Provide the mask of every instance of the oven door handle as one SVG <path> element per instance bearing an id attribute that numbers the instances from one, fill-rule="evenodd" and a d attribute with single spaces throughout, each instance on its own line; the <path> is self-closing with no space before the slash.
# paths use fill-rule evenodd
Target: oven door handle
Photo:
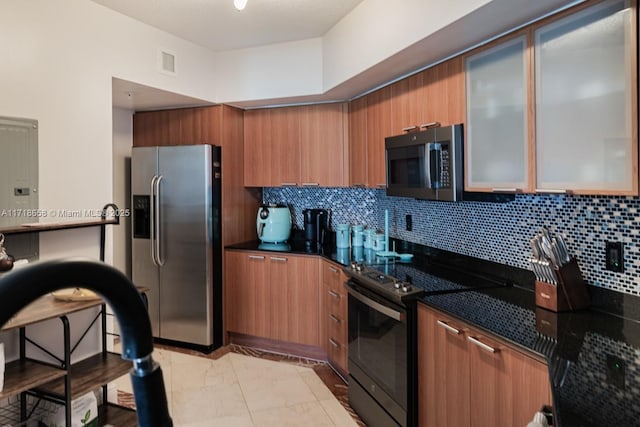
<path id="1" fill-rule="evenodd" d="M 359 301 L 371 308 L 393 319 L 401 322 L 405 320 L 405 314 L 399 311 L 393 309 L 375 301 L 372 299 L 356 291 L 349 287 L 347 287 L 348 293 Z"/>

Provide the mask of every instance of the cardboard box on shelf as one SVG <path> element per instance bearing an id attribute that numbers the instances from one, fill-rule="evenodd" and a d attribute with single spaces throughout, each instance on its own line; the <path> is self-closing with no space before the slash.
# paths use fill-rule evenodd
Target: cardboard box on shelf
<path id="1" fill-rule="evenodd" d="M 92 391 L 71 401 L 71 427 L 98 427 L 98 409 L 96 395 Z M 65 427 L 65 409 L 64 405 L 58 405 L 56 410 L 48 414 L 45 418 L 41 419 L 40 426 L 47 427 Z"/>

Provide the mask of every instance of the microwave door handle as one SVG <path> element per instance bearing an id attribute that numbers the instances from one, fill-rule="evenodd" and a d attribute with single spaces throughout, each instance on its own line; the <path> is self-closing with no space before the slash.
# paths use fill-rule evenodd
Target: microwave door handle
<path id="1" fill-rule="evenodd" d="M 442 167 L 441 162 L 441 148 L 440 144 L 436 143 L 428 143 L 427 146 L 427 188 L 434 189 L 439 187 L 440 176 Z M 432 163 L 432 157 L 434 161 Z"/>

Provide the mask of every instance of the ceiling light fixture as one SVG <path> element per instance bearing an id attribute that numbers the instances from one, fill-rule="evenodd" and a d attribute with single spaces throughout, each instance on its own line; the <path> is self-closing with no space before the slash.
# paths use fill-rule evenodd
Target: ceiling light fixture
<path id="1" fill-rule="evenodd" d="M 245 7 L 247 3 L 247 0 L 234 0 L 234 5 L 237 10 L 243 10 Z"/>

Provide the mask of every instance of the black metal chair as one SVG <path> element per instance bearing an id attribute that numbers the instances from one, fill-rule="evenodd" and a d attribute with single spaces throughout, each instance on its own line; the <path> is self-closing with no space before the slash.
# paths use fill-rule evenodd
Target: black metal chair
<path id="1" fill-rule="evenodd" d="M 43 295 L 64 288 L 79 286 L 92 290 L 101 295 L 112 308 L 120 326 L 122 343 L 122 359 L 133 361 L 133 368 L 130 373 L 137 411 L 138 425 L 142 427 L 171 427 L 173 423 L 169 415 L 165 388 L 160 366 L 152 360 L 153 342 L 150 322 L 143 299 L 131 281 L 115 268 L 101 262 L 79 259 L 67 259 L 38 262 L 26 267 L 9 272 L 0 278 L 0 325 L 3 325 L 23 308 Z"/>

